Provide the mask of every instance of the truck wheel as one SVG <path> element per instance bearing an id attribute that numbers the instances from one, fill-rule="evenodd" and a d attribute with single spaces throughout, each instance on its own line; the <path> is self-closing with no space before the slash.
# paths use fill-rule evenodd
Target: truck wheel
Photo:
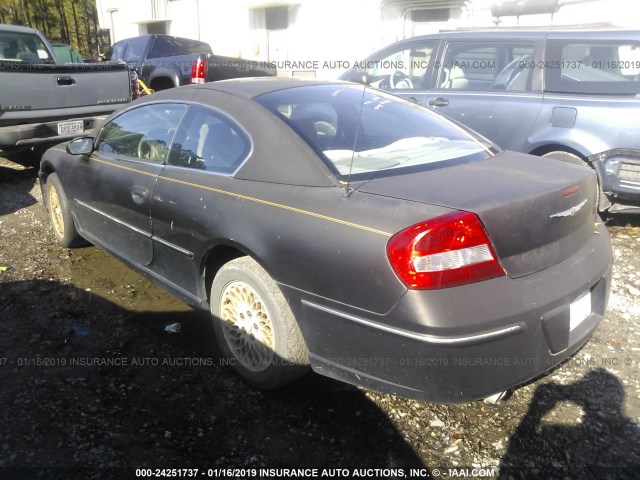
<path id="1" fill-rule="evenodd" d="M 250 257 L 241 257 L 227 263 L 216 274 L 211 287 L 211 313 L 217 341 L 223 355 L 246 382 L 255 387 L 262 389 L 273 389 L 289 383 L 304 374 L 308 369 L 308 352 L 303 337 L 287 302 L 276 284 L 262 267 Z"/>
<path id="2" fill-rule="evenodd" d="M 56 173 L 51 173 L 48 177 L 45 186 L 45 199 L 55 237 L 58 243 L 64 247 L 71 247 L 79 243 L 81 238 L 76 230 L 69 206 L 69 204 L 61 183 Z"/>

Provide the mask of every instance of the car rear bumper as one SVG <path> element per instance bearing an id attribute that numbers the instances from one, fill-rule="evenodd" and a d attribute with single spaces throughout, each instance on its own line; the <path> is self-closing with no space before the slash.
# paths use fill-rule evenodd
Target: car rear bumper
<path id="1" fill-rule="evenodd" d="M 39 144 L 55 144 L 85 134 L 91 133 L 92 130 L 101 125 L 104 119 L 121 105 L 114 105 L 106 107 L 101 107 L 99 111 L 95 107 L 88 107 L 52 110 L 20 112 L 20 116 L 15 116 L 11 118 L 3 118 L 0 122 L 0 148 L 16 147 Z M 58 123 L 71 121 L 83 121 L 84 133 L 74 133 L 59 135 L 58 130 Z"/>
<path id="2" fill-rule="evenodd" d="M 318 373 L 367 388 L 427 401 L 450 403 L 479 399 L 521 384 L 542 374 L 568 358 L 586 342 L 603 317 L 610 287 L 612 266 L 611 244 L 606 229 L 601 224 L 589 243 L 571 258 L 541 272 L 518 279 L 505 277 L 456 288 L 433 291 L 409 291 L 389 313 L 379 316 L 316 298 L 304 298 L 300 309 L 301 327 L 309 348 L 312 367 Z M 590 291 L 590 312 L 576 327 L 570 328 L 571 304 Z"/>

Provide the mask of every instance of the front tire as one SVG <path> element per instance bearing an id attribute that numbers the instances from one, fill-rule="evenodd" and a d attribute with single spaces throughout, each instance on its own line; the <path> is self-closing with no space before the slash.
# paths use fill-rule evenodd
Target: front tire
<path id="1" fill-rule="evenodd" d="M 45 190 L 46 203 L 49 214 L 53 232 L 57 242 L 62 246 L 67 248 L 80 244 L 81 238 L 75 227 L 68 200 L 61 183 L 56 173 L 51 173 L 48 177 L 45 186 Z"/>
<path id="2" fill-rule="evenodd" d="M 276 284 L 262 267 L 250 257 L 241 257 L 227 263 L 217 273 L 212 283 L 210 300 L 212 318 L 217 341 L 223 355 L 246 382 L 255 387 L 266 390 L 277 388 L 291 382 L 308 371 L 308 352 L 303 338 L 289 305 Z"/>

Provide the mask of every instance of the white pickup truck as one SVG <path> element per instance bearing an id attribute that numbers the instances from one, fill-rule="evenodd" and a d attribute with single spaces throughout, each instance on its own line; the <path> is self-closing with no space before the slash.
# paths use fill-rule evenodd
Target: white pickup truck
<path id="1" fill-rule="evenodd" d="M 121 106 L 130 102 L 137 92 L 137 77 L 124 65 L 106 63 L 86 64 L 58 64 L 50 44 L 39 31 L 29 28 L 0 24 L 0 149 L 6 151 L 27 146 L 45 147 L 82 134 L 95 128 L 101 120 Z"/>

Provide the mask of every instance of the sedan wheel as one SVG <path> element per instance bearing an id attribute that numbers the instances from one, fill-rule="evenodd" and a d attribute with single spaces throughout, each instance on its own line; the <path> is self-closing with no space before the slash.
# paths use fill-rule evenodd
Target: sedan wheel
<path id="1" fill-rule="evenodd" d="M 262 389 L 276 388 L 292 381 L 308 371 L 308 354 L 304 340 L 289 305 L 276 284 L 262 267 L 249 257 L 241 257 L 224 265 L 215 276 L 211 289 L 211 310 L 217 341 L 223 355 L 234 368 L 249 384 Z"/>
<path id="2" fill-rule="evenodd" d="M 64 221 L 60 204 L 59 196 L 55 187 L 51 186 L 49 190 L 49 204 L 51 220 L 54 231 L 57 237 L 64 237 L 65 230 L 64 227 Z"/>
<path id="3" fill-rule="evenodd" d="M 45 186 L 45 199 L 48 209 L 53 231 L 57 241 L 61 246 L 70 247 L 78 244 L 81 238 L 78 234 L 74 224 L 66 195 L 57 174 L 53 173 L 48 176 Z"/>
<path id="4" fill-rule="evenodd" d="M 273 360 L 274 334 L 269 311 L 268 311 L 262 298 L 249 284 L 241 281 L 228 283 L 221 295 L 221 316 L 223 333 L 226 341 L 235 358 L 241 362 L 242 366 L 253 372 L 264 372 Z"/>

